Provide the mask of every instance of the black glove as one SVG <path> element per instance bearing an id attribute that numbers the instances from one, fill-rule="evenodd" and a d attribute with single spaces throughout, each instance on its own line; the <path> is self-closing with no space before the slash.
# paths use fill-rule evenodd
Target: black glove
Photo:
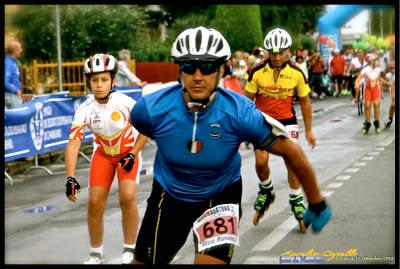
<path id="1" fill-rule="evenodd" d="M 135 159 L 135 155 L 131 153 L 128 153 L 127 155 L 120 159 L 119 163 L 120 163 L 122 168 L 127 172 L 130 172 L 133 167 Z"/>
<path id="2" fill-rule="evenodd" d="M 71 195 L 75 195 L 80 188 L 80 186 L 76 179 L 70 176 L 70 177 L 67 178 L 66 189 L 66 195 L 67 197 Z"/>

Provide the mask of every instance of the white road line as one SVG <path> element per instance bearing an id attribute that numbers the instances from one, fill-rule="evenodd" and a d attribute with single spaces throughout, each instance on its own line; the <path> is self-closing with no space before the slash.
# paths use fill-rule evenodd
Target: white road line
<path id="1" fill-rule="evenodd" d="M 349 168 L 345 170 L 344 173 L 355 173 L 360 170 L 359 169 L 359 168 Z"/>
<path id="2" fill-rule="evenodd" d="M 279 256 L 251 256 L 242 263 L 245 264 L 278 264 L 280 263 L 279 258 Z"/>
<path id="3" fill-rule="evenodd" d="M 361 159 L 362 160 L 367 161 L 375 159 L 374 158 L 374 156 L 366 156 Z"/>
<path id="4" fill-rule="evenodd" d="M 253 251 L 268 251 L 270 250 L 289 233 L 292 229 L 298 225 L 298 223 L 294 216 L 291 216 L 272 232 L 257 244 L 252 250 Z"/>
<path id="5" fill-rule="evenodd" d="M 322 196 L 327 197 L 331 196 L 334 192 L 335 191 L 321 191 Z"/>
<path id="6" fill-rule="evenodd" d="M 349 180 L 351 177 L 351 175 L 340 175 L 335 178 L 337 180 Z"/>
<path id="7" fill-rule="evenodd" d="M 344 184 L 342 183 L 331 183 L 326 187 L 329 188 L 338 188 L 342 186 Z"/>
<path id="8" fill-rule="evenodd" d="M 377 145 L 377 146 L 381 146 L 385 147 L 391 144 L 395 139 L 395 135 L 391 135 L 386 138 L 385 139 L 385 140 Z"/>
<path id="9" fill-rule="evenodd" d="M 368 155 L 378 155 L 381 153 L 379 152 L 369 152 Z"/>
<path id="10" fill-rule="evenodd" d="M 108 259 L 103 263 L 105 264 L 121 264 L 121 257 L 117 257 L 119 258 Z"/>
<path id="11" fill-rule="evenodd" d="M 364 166 L 368 163 L 364 162 L 357 162 L 352 165 L 356 166 Z"/>
<path id="12" fill-rule="evenodd" d="M 376 147 L 375 150 L 383 151 L 385 148 L 383 147 Z"/>

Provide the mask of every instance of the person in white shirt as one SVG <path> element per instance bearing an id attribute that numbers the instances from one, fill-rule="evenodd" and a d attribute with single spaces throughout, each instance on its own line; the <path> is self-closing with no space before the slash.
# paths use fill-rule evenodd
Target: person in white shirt
<path id="1" fill-rule="evenodd" d="M 348 90 L 351 90 L 353 98 L 353 104 L 355 104 L 355 92 L 354 83 L 360 72 L 363 67 L 367 66 L 367 62 L 364 59 L 364 52 L 362 49 L 358 49 L 356 53 L 356 56 L 352 58 L 348 67 L 345 72 L 345 75 L 349 76 L 349 81 Z"/>
<path id="2" fill-rule="evenodd" d="M 115 86 L 131 86 L 133 85 L 144 86 L 148 83 L 146 81 L 142 82 L 134 73 L 129 70 L 128 66 L 131 59 L 131 54 L 129 50 L 124 49 L 119 52 L 118 71 L 116 74 L 115 79 Z"/>
<path id="3" fill-rule="evenodd" d="M 368 131 L 371 126 L 371 102 L 373 103 L 374 109 L 374 123 L 375 131 L 378 135 L 380 132 L 379 116 L 380 112 L 380 98 L 384 99 L 384 94 L 383 89 L 382 82 L 380 74 L 380 68 L 378 67 L 378 63 L 376 55 L 370 53 L 366 55 L 365 60 L 368 64 L 360 73 L 355 82 L 356 98 L 355 96 L 356 102 L 354 103 L 358 103 L 360 83 L 363 78 L 365 81 L 364 98 L 365 102 L 364 105 L 365 121 L 362 130 L 363 134 L 368 134 Z"/>
<path id="4" fill-rule="evenodd" d="M 109 192 L 114 179 L 115 173 L 118 180 L 120 205 L 122 213 L 122 223 L 124 244 L 121 263 L 128 264 L 133 261 L 139 221 L 139 213 L 136 198 L 136 193 L 140 177 L 140 167 L 142 162 L 141 150 L 148 139 L 136 130 L 130 122 L 132 110 L 136 103 L 134 99 L 120 92 L 113 92 L 114 76 L 118 69 L 117 61 L 112 55 L 102 54 L 97 54 L 85 60 L 84 69 L 88 87 L 93 92 L 76 110 L 71 126 L 70 134 L 65 155 L 65 162 L 67 178 L 66 189 L 66 197 L 73 202 L 77 202 L 80 186 L 76 178 L 75 170 L 78 154 L 83 138 L 85 129 L 89 128 L 94 135 L 96 145 L 91 161 L 91 165 L 89 173 L 87 218 L 90 246 L 90 255 L 85 264 L 99 264 L 103 262 L 103 236 L 104 232 L 103 217 Z"/>

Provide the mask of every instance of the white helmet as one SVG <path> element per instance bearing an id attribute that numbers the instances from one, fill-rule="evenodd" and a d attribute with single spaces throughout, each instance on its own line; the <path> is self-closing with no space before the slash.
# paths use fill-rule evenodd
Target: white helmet
<path id="1" fill-rule="evenodd" d="M 231 55 L 230 46 L 221 33 L 211 28 L 208 29 L 201 26 L 200 27 L 187 29 L 180 34 L 179 35 L 174 42 L 171 49 L 171 55 L 175 63 L 185 61 L 227 61 Z"/>
<path id="2" fill-rule="evenodd" d="M 274 28 L 276 29 L 271 30 L 266 36 L 264 40 L 264 45 L 265 49 L 270 50 L 275 53 L 283 50 L 288 48 L 292 45 L 292 41 L 291 37 L 287 31 L 283 29 L 279 28 Z"/>
<path id="3" fill-rule="evenodd" d="M 84 67 L 84 72 L 86 76 L 93 74 L 105 72 L 116 73 L 118 70 L 118 66 L 117 61 L 112 55 L 104 54 L 95 54 L 94 56 L 90 56 L 85 62 Z"/>

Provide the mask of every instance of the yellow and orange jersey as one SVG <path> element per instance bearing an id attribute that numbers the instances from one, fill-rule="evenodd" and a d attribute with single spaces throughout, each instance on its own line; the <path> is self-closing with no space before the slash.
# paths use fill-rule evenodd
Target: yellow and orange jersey
<path id="1" fill-rule="evenodd" d="M 300 97 L 308 96 L 310 89 L 307 80 L 300 68 L 290 62 L 286 62 L 281 69 L 277 79 L 275 82 L 273 68 L 269 60 L 268 60 L 255 66 L 251 71 L 246 86 L 245 91 L 256 95 L 255 103 L 257 108 L 276 119 L 281 120 L 291 118 L 295 116 L 293 105 L 293 97 L 296 93 Z"/>
<path id="2" fill-rule="evenodd" d="M 130 97 L 122 93 L 114 92 L 110 95 L 109 101 L 105 104 L 99 104 L 92 95 L 83 103 L 79 107 L 75 113 L 71 128 L 69 139 L 77 139 L 82 141 L 85 129 L 90 128 L 94 135 L 95 143 L 99 146 L 97 150 L 99 150 L 108 155 L 113 156 L 129 152 L 133 146 L 139 132 L 130 124 L 130 113 L 136 102 Z"/>

